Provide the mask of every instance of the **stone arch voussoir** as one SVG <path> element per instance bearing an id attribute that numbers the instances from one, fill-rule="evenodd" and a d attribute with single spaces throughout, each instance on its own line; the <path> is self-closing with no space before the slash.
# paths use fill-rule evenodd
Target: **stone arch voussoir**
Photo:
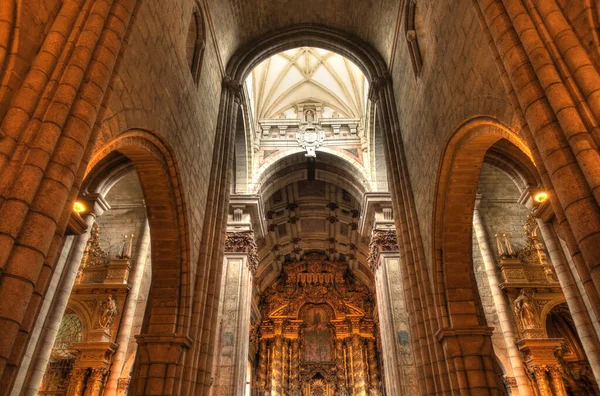
<path id="1" fill-rule="evenodd" d="M 136 170 L 144 196 L 151 235 L 152 267 L 152 281 L 149 304 L 149 318 L 146 332 L 152 334 L 183 334 L 189 325 L 190 293 L 190 258 L 189 231 L 185 200 L 176 159 L 173 150 L 160 138 L 151 132 L 140 130 L 130 130 L 115 137 L 96 152 L 89 165 L 86 174 L 90 174 L 98 163 L 112 152 L 117 151 L 131 160 Z"/>
<path id="2" fill-rule="evenodd" d="M 474 302 L 478 300 L 472 266 L 472 219 L 480 172 L 484 157 L 489 148 L 501 139 L 507 139 L 531 158 L 528 148 L 518 135 L 503 124 L 492 118 L 483 116 L 467 120 L 458 126 L 448 139 L 444 149 L 439 168 L 434 208 L 433 241 L 434 257 L 438 258 L 435 263 L 433 284 L 437 291 L 437 305 L 442 314 L 445 325 L 453 328 L 485 325 L 485 319 Z"/>

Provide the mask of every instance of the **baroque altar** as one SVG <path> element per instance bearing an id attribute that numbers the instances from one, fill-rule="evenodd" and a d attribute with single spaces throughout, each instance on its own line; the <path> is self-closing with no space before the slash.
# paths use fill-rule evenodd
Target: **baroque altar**
<path id="1" fill-rule="evenodd" d="M 372 316 L 374 301 L 371 291 L 352 275 L 345 263 L 327 261 L 325 256 L 313 254 L 305 257 L 303 261 L 284 265 L 280 280 L 264 292 L 262 303 L 262 321 L 259 327 L 257 380 L 255 384 L 257 395 L 321 395 L 325 396 L 350 395 L 381 395 L 380 367 L 375 326 Z"/>

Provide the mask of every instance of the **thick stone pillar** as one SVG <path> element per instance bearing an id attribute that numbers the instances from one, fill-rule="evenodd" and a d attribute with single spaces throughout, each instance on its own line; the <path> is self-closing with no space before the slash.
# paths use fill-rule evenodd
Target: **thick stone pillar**
<path id="1" fill-rule="evenodd" d="M 191 345 L 192 341 L 188 336 L 175 334 L 167 334 L 159 335 L 143 334 L 136 336 L 138 344 L 137 358 L 138 362 L 138 369 L 136 379 L 137 383 L 133 381 L 134 391 L 131 395 L 141 396 L 144 395 L 177 395 L 181 393 L 178 380 L 177 382 L 178 369 L 185 360 L 185 357 Z"/>
<path id="2" fill-rule="evenodd" d="M 45 297 L 33 332 L 23 359 L 12 391 L 11 396 L 18 396 L 23 392 L 33 394 L 37 393 L 37 388 L 32 388 L 28 390 L 25 389 L 27 377 L 33 374 L 30 370 L 33 366 L 33 362 L 38 346 L 41 346 L 39 341 L 47 329 L 45 325 L 51 310 L 55 296 L 61 287 L 61 282 L 66 271 L 66 265 L 71 252 L 75 236 L 69 236 L 66 240 L 52 280 L 50 284 L 48 292 Z"/>
<path id="3" fill-rule="evenodd" d="M 524 395 L 534 395 L 529 378 L 527 377 L 525 364 L 521 353 L 516 346 L 517 334 L 510 306 L 507 300 L 507 296 L 500 287 L 501 279 L 500 281 L 495 259 L 488 243 L 488 239 L 479 208 L 480 198 L 476 199 L 473 221 L 473 225 L 477 240 L 484 264 L 499 322 L 505 343 L 513 375 L 516 383 L 516 387 L 511 387 L 513 394 Z"/>
<path id="4" fill-rule="evenodd" d="M 584 263 L 576 268 L 582 280 L 590 281 L 586 290 L 592 301 L 598 301 L 600 290 L 600 183 L 600 158 L 597 147 L 598 137 L 597 129 L 589 119 L 589 109 L 598 117 L 598 101 L 590 90 L 598 84 L 598 72 L 591 64 L 587 53 L 575 36 L 563 13 L 554 0 L 524 2 L 520 0 L 477 0 L 483 23 L 488 30 L 498 59 L 498 65 L 507 90 L 516 109 L 523 133 L 527 139 L 536 163 L 540 167 L 540 172 L 561 228 L 572 234 L 571 243 L 574 262 L 582 255 Z M 593 308 L 598 314 L 598 303 Z"/>
<path id="5" fill-rule="evenodd" d="M 23 393 L 29 395 L 37 394 L 49 361 L 53 346 L 74 285 L 88 244 L 96 218 L 111 208 L 101 195 L 94 194 L 86 197 L 81 197 L 79 201 L 83 203 L 86 209 L 81 215 L 88 226 L 86 232 L 75 237 L 64 269 L 62 278 L 57 290 L 54 295 L 54 300 L 49 308 L 49 312 L 40 334 L 40 338 L 36 348 L 35 357 L 32 362 L 31 369 L 23 387 Z M 13 395 L 19 394 L 18 384 L 14 384 Z"/>
<path id="6" fill-rule="evenodd" d="M 538 219 L 539 228 L 549 254 L 562 290 L 575 325 L 576 330 L 597 383 L 600 388 L 600 342 L 593 326 L 578 288 L 569 267 L 567 260 L 561 247 L 557 236 L 551 224 L 544 223 L 541 219 Z"/>
<path id="7" fill-rule="evenodd" d="M 371 239 L 370 259 L 371 267 L 375 275 L 375 287 L 377 295 L 377 304 L 379 324 L 383 354 L 383 362 L 385 373 L 385 387 L 387 395 L 411 395 L 418 391 L 418 385 L 410 336 L 410 328 L 402 283 L 402 275 L 400 269 L 400 261 L 395 231 L 389 230 L 374 230 Z"/>
<path id="8" fill-rule="evenodd" d="M 401 270 L 401 264 L 390 195 L 386 193 L 379 193 L 364 196 L 363 203 L 365 213 L 361 221 L 360 230 L 361 235 L 371 238 L 369 255 L 368 259 L 375 278 L 375 289 L 377 297 L 377 314 L 381 339 L 385 391 L 388 396 L 410 395 L 419 394 L 419 382 L 416 369 L 411 341 L 408 313 L 403 284 L 404 277 Z"/>
<path id="9" fill-rule="evenodd" d="M 104 394 L 106 396 L 112 396 L 118 394 L 118 384 L 119 380 L 122 376 L 129 377 L 129 373 L 122 373 L 123 368 L 131 334 L 139 292 L 143 276 L 148 260 L 148 252 L 150 244 L 150 233 L 148 221 L 146 219 L 138 244 L 137 255 L 133 270 L 130 276 L 131 284 L 131 288 L 126 298 L 124 305 L 116 343 L 118 346 L 113 358 Z"/>
<path id="10" fill-rule="evenodd" d="M 215 367 L 213 375 L 215 379 L 213 395 L 223 395 L 242 394 L 245 387 L 249 345 L 250 322 L 253 278 L 258 264 L 257 251 L 253 231 L 245 227 L 245 231 L 231 231 L 226 234 L 224 263 L 221 284 L 221 294 L 219 314 L 220 330 L 215 355 Z M 232 219 L 227 229 L 240 230 L 231 224 L 240 223 L 243 216 L 240 212 L 240 221 L 234 222 L 238 218 Z M 279 352 L 283 354 L 283 348 Z"/>
<path id="11" fill-rule="evenodd" d="M 109 82 L 137 0 L 109 0 L 103 1 L 64 1 L 53 30 L 34 62 L 50 65 L 44 72 L 32 67 L 25 78 L 33 84 L 24 84 L 15 94 L 13 101 L 33 103 L 31 108 L 24 110 L 19 106 L 9 108 L 2 122 L 2 130 L 6 133 L 0 153 L 0 219 L 0 269 L 2 280 L 0 291 L 0 365 L 0 377 L 3 384 L 13 384 L 22 357 L 53 272 L 72 208 L 72 199 L 76 197 L 80 174 L 91 154 L 99 128 L 94 129 Z M 78 20 L 82 29 L 71 32 Z M 38 100 L 44 92 L 49 93 L 43 100 Z"/>

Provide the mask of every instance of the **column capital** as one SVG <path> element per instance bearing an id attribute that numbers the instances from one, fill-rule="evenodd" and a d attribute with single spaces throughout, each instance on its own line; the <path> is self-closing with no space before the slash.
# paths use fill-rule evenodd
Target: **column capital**
<path id="1" fill-rule="evenodd" d="M 376 272 L 380 264 L 380 254 L 386 252 L 399 252 L 399 247 L 395 230 L 373 230 L 369 247 L 369 254 L 367 260 L 373 272 Z"/>
<path id="2" fill-rule="evenodd" d="M 102 195 L 97 193 L 90 193 L 85 195 L 77 197 L 77 201 L 81 202 L 85 207 L 81 214 L 84 215 L 90 214 L 96 217 L 100 216 L 106 211 L 110 210 L 111 207 Z"/>
<path id="3" fill-rule="evenodd" d="M 254 235 L 253 231 L 244 231 L 240 232 L 226 232 L 224 253 L 245 253 L 248 257 L 248 266 L 253 275 L 255 274 L 258 267 L 258 261 L 259 261 L 257 252 L 258 248 L 254 239 Z"/>

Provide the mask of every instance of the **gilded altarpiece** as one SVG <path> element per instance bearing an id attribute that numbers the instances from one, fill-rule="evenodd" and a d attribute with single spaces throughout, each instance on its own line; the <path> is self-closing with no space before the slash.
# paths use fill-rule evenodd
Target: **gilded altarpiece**
<path id="1" fill-rule="evenodd" d="M 534 210 L 528 216 L 524 226 L 526 241 L 524 248 L 519 251 L 514 250 L 507 234 L 496 235 L 498 252 L 500 256 L 500 268 L 502 281 L 500 285 L 511 303 L 519 338 L 516 345 L 522 353 L 532 385 L 539 396 L 564 396 L 568 394 L 598 394 L 593 379 L 585 378 L 592 372 L 582 352 L 576 353 L 576 349 L 581 349 L 578 342 L 569 342 L 567 337 L 559 331 L 551 335 L 548 330 L 548 315 L 562 306 L 566 314 L 561 317 L 569 320 L 571 316 L 565 302 L 565 298 L 552 264 L 547 258 L 544 244 L 538 234 L 538 228 Z M 508 388 L 516 389 L 516 381 L 506 378 Z"/>
<path id="2" fill-rule="evenodd" d="M 377 346 L 377 335 L 372 316 L 374 308 L 374 299 L 370 290 L 352 275 L 345 263 L 328 261 L 324 256 L 310 255 L 303 261 L 284 265 L 280 281 L 266 290 L 262 302 L 262 321 L 259 327 L 257 379 L 255 383 L 255 395 L 320 395 L 324 396 L 353 395 L 380 395 L 381 378 Z"/>
<path id="3" fill-rule="evenodd" d="M 117 347 L 115 343 L 121 319 L 124 303 L 130 288 L 128 281 L 130 267 L 131 241 L 125 241 L 119 258 L 110 259 L 100 246 L 100 230 L 98 224 L 94 222 L 91 232 L 67 306 L 67 311 L 61 324 L 39 392 L 40 395 L 64 396 L 102 396 L 112 361 L 112 357 Z"/>

